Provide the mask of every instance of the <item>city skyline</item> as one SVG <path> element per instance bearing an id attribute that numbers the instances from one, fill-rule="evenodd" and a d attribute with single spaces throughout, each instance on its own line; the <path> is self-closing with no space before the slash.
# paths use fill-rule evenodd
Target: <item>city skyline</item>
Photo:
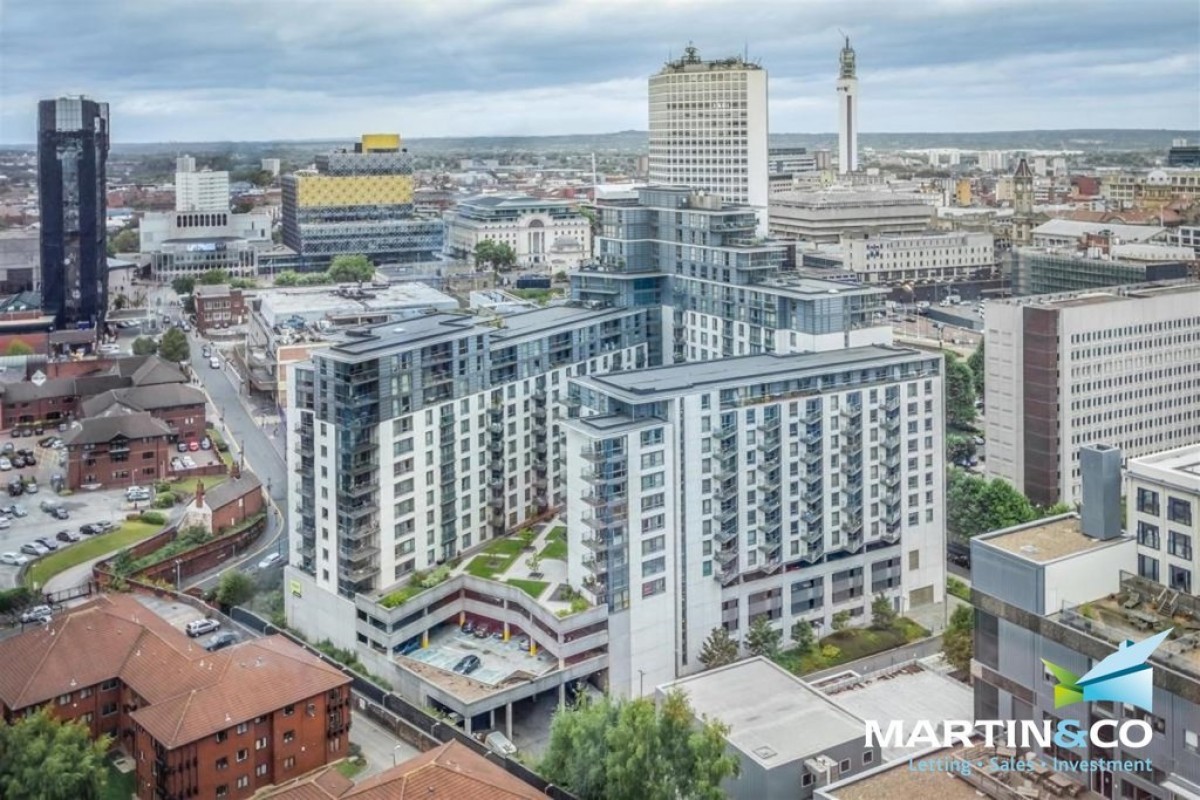
<path id="1" fill-rule="evenodd" d="M 859 62 L 861 128 L 866 133 L 1123 127 L 1192 129 L 1200 127 L 1197 78 L 1200 62 L 1193 38 L 1200 12 L 1183 4 L 1087 4 L 1062 4 L 929 2 L 916 7 L 870 2 L 843 4 L 816 2 L 748 11 L 726 1 L 691 5 L 685 21 L 680 3 L 505 3 L 390 6 L 375 2 L 306 5 L 301 13 L 281 14 L 279 4 L 121 5 L 108 2 L 54 8 L 19 0 L 7 3 L 0 47 L 7 57 L 0 73 L 0 143 L 32 143 L 34 136 L 33 103 L 46 97 L 83 93 L 112 103 L 115 139 L 129 142 L 337 138 L 356 130 L 397 129 L 407 137 L 564 134 L 646 129 L 646 80 L 691 42 L 705 59 L 747 54 L 770 72 L 770 127 L 773 132 L 823 133 L 837 130 L 835 81 L 843 32 L 851 37 Z M 50 37 L 71 37 L 71 48 L 54 47 Z M 409 57 L 405 42 L 419 42 L 420 51 Z"/>

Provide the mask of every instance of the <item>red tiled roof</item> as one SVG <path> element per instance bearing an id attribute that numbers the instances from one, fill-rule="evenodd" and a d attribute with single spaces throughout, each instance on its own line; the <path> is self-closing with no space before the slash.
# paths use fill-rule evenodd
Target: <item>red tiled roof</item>
<path id="1" fill-rule="evenodd" d="M 362 782 L 341 796 L 339 800 L 451 800 L 548 800 L 548 796 L 530 786 L 464 745 L 453 741 L 413 758 L 393 768 Z"/>
<path id="2" fill-rule="evenodd" d="M 118 678 L 150 704 L 133 713 L 133 718 L 166 747 L 175 747 L 350 682 L 341 672 L 278 635 L 246 642 L 212 654 L 130 596 L 104 596 L 55 618 L 52 623 L 0 642 L 0 699 L 8 708 L 17 710 L 42 703 L 69 692 Z"/>

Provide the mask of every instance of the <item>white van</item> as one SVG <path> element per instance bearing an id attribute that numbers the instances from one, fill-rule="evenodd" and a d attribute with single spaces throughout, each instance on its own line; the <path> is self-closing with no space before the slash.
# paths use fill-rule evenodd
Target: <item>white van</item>
<path id="1" fill-rule="evenodd" d="M 485 738 L 484 742 L 487 747 L 495 753 L 503 757 L 510 757 L 516 753 L 517 749 L 513 743 L 503 734 L 497 731 L 489 733 Z"/>
<path id="2" fill-rule="evenodd" d="M 220 369 L 221 365 L 219 358 L 215 356 L 211 356 L 209 360 L 209 364 L 210 368 L 215 369 Z"/>

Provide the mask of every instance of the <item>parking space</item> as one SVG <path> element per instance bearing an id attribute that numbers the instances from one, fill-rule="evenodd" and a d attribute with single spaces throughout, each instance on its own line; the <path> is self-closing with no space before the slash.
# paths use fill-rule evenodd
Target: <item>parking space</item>
<path id="1" fill-rule="evenodd" d="M 217 619 L 221 624 L 220 633 L 234 632 L 239 642 L 258 637 L 253 631 L 235 623 L 229 619 L 215 612 L 206 613 L 189 604 L 178 601 L 168 596 L 147 595 L 139 592 L 132 595 L 145 607 L 168 622 L 173 627 L 185 633 L 188 623 L 210 617 Z M 209 633 L 196 637 L 196 642 L 202 646 L 209 642 L 214 634 Z"/>
<path id="2" fill-rule="evenodd" d="M 495 632 L 481 638 L 461 630 L 456 626 L 444 626 L 431 634 L 429 647 L 412 652 L 407 657 L 450 672 L 466 656 L 474 655 L 480 659 L 481 665 L 468 676 L 472 679 L 496 687 L 513 677 L 539 676 L 552 670 L 556 666 L 557 660 L 547 653 L 530 654 L 525 636 L 515 632 L 506 643 Z"/>

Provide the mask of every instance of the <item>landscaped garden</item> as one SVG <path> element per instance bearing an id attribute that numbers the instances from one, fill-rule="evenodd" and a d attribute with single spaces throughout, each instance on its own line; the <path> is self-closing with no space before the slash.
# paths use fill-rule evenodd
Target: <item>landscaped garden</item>
<path id="1" fill-rule="evenodd" d="M 506 581 L 507 583 L 515 586 L 521 589 L 537 600 L 543 594 L 550 584 L 549 582 L 543 581 L 513 578 Z"/>
<path id="2" fill-rule="evenodd" d="M 497 574 L 507 571 L 523 551 L 525 547 L 525 541 L 517 537 L 509 537 L 494 540 L 484 550 L 483 554 L 477 556 L 466 565 L 466 572 L 477 577 L 488 579 L 494 579 Z"/>
<path id="3" fill-rule="evenodd" d="M 565 560 L 567 556 L 567 542 L 566 537 L 567 529 L 563 526 L 557 526 L 550 531 L 547 537 L 547 543 L 538 556 L 543 559 L 550 559 Z"/>
<path id="4" fill-rule="evenodd" d="M 895 614 L 887 601 L 880 603 L 880 597 L 873 607 L 873 618 L 870 627 L 849 627 L 849 616 L 844 612 L 835 615 L 833 621 L 834 632 L 820 639 L 806 642 L 793 631 L 793 640 L 799 642 L 796 646 L 778 653 L 776 661 L 793 673 L 800 675 L 837 666 L 898 647 L 929 636 L 930 632 L 912 620 Z"/>
<path id="5" fill-rule="evenodd" d="M 25 574 L 25 583 L 30 586 L 43 587 L 50 578 L 70 568 L 140 542 L 161 531 L 164 524 L 144 521 L 126 521 L 113 532 L 94 536 L 56 551 L 33 562 Z"/>

